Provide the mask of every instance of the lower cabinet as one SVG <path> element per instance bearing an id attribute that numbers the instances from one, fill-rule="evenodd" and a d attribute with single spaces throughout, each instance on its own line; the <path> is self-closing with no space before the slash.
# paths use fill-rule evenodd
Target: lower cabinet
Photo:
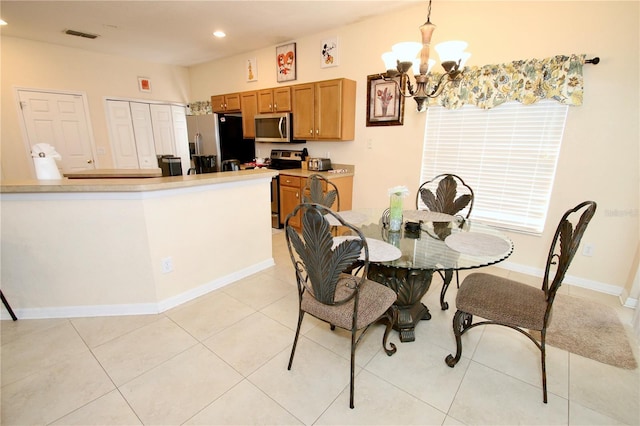
<path id="1" fill-rule="evenodd" d="M 292 212 L 295 207 L 303 201 L 303 191 L 307 183 L 307 178 L 305 177 L 282 174 L 280 176 L 280 219 L 282 224 L 284 224 L 286 217 Z M 329 178 L 337 187 L 340 198 L 340 211 L 352 209 L 353 176 L 330 176 Z M 300 228 L 301 223 L 299 215 L 291 219 L 290 224 L 296 228 Z M 331 208 L 337 211 L 337 202 Z"/>

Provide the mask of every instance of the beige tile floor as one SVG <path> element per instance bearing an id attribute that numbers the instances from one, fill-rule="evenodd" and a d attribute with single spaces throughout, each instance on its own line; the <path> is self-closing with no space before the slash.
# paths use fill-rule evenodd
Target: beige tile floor
<path id="1" fill-rule="evenodd" d="M 485 326 L 466 335 L 463 358 L 453 370 L 445 365 L 444 357 L 456 348 L 451 328 L 452 310 L 440 311 L 437 302 L 440 281 L 434 277 L 434 284 L 424 299 L 434 318 L 418 324 L 415 343 L 400 343 L 394 332 L 391 339 L 399 346 L 396 354 L 388 358 L 381 349 L 381 325 L 369 331 L 357 352 L 355 410 L 348 409 L 349 343 L 346 333 L 332 330 L 320 321 L 306 316 L 292 371 L 286 369 L 297 317 L 297 301 L 294 279 L 282 233 L 274 233 L 274 253 L 276 266 L 159 315 L 36 320 L 2 321 L 1 352 L 1 425 L 137 425 L 361 424 L 425 425 L 494 424 L 582 425 L 639 424 L 639 371 L 614 368 L 555 348 L 548 350 L 549 403 L 542 404 L 538 351 L 528 340 L 511 330 Z M 616 299 L 565 285 L 562 292 L 592 298 L 616 307 L 625 325 L 631 322 L 632 310 L 621 307 Z M 517 275 L 500 269 L 492 269 L 494 273 Z M 455 287 L 446 297 L 452 302 L 455 296 Z"/>

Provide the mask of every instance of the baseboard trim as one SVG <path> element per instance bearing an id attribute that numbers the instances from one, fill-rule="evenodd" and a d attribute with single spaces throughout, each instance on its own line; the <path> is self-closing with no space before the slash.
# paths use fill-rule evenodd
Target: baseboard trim
<path id="1" fill-rule="evenodd" d="M 623 291 L 623 287 L 613 285 L 599 282 L 578 277 L 567 274 L 563 282 L 563 285 L 575 286 L 595 291 L 602 293 L 616 296 L 620 296 Z M 501 268 L 542 278 L 544 275 L 544 270 L 539 268 L 535 268 L 528 266 L 506 261 L 495 266 L 501 267 Z"/>
<path id="2" fill-rule="evenodd" d="M 274 258 L 266 260 L 212 281 L 183 293 L 155 303 L 75 306 L 31 308 L 18 309 L 12 307 L 18 319 L 41 319 L 109 316 L 143 315 L 156 314 L 163 312 L 249 276 L 275 265 Z M 3 307 L 0 319 L 5 320 L 11 320 L 10 316 Z"/>

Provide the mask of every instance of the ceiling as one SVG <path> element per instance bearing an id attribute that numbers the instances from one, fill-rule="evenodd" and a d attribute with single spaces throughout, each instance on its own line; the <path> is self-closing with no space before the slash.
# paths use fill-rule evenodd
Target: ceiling
<path id="1" fill-rule="evenodd" d="M 131 57 L 146 61 L 184 66 L 190 66 L 296 40 L 307 35 L 319 33 L 405 7 L 420 0 L 355 0 L 351 1 L 329 0 L 250 1 L 243 0 L 227 1 L 145 1 L 52 1 L 2 0 L 0 4 L 0 18 L 9 24 L 0 28 L 1 36 L 9 36 L 56 44 L 95 52 Z M 64 33 L 68 29 L 98 35 L 96 39 L 73 36 Z M 218 40 L 212 36 L 214 30 L 224 30 L 228 36 Z"/>

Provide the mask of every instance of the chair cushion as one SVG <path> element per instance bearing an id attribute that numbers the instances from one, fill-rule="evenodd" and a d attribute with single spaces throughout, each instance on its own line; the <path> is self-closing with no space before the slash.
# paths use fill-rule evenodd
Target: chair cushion
<path id="1" fill-rule="evenodd" d="M 360 329 L 375 321 L 395 302 L 397 295 L 393 290 L 381 284 L 367 279 L 360 286 L 356 329 Z M 318 318 L 328 322 L 338 327 L 350 330 L 352 326 L 355 300 L 353 299 L 343 305 L 326 305 L 318 301 L 307 291 L 303 295 L 301 305 L 302 310 Z M 335 300 L 342 300 L 355 290 L 348 286 L 353 286 L 353 275 L 343 274 L 339 280 L 336 291 Z"/>
<path id="2" fill-rule="evenodd" d="M 542 330 L 544 323 L 544 318 L 547 305 L 545 294 L 542 290 L 516 281 L 485 273 L 473 273 L 466 277 L 461 284 L 457 294 L 456 301 L 457 309 L 489 320 L 513 326 L 537 330 Z"/>

